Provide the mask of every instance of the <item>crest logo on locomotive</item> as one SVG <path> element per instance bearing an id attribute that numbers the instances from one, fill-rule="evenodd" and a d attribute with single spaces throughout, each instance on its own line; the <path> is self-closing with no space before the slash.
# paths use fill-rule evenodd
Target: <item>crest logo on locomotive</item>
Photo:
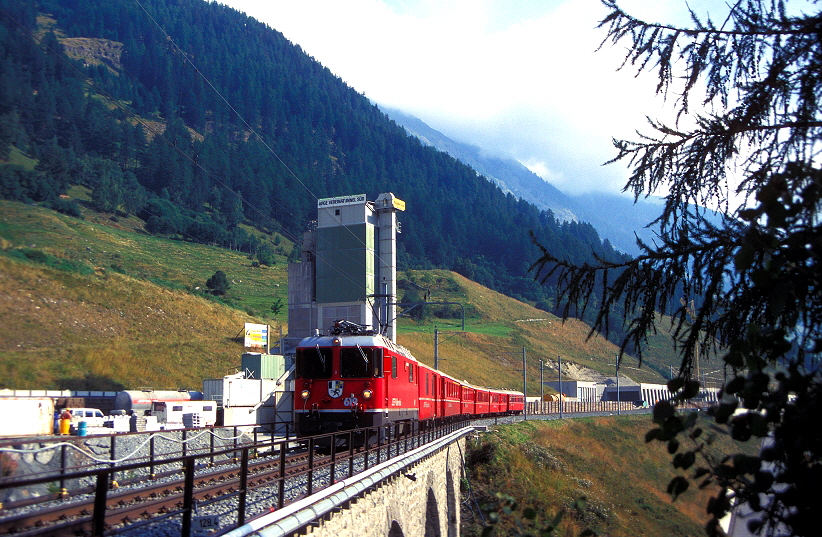
<path id="1" fill-rule="evenodd" d="M 330 397 L 334 398 L 338 398 L 342 396 L 343 392 L 343 381 L 339 380 L 332 380 L 328 382 L 328 393 Z"/>

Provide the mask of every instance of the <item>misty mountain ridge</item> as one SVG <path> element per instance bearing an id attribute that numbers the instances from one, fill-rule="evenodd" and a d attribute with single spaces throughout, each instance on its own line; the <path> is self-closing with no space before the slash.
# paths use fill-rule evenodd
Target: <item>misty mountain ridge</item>
<path id="1" fill-rule="evenodd" d="M 565 194 L 512 157 L 494 156 L 484 148 L 456 141 L 426 124 L 423 120 L 397 109 L 381 106 L 380 110 L 423 143 L 446 153 L 471 167 L 502 190 L 534 205 L 541 210 L 549 210 L 561 221 L 590 223 L 604 239 L 609 240 L 615 248 L 631 255 L 640 253 L 635 241 L 637 236 L 646 242 L 652 241 L 654 235 L 647 225 L 660 215 L 662 201 L 651 198 L 635 203 L 628 197 L 605 193 L 589 193 L 582 195 Z"/>

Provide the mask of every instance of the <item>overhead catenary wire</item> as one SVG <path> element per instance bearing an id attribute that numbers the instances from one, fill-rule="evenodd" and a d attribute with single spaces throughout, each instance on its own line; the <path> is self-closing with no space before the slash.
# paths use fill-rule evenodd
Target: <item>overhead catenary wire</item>
<path id="1" fill-rule="evenodd" d="M 148 18 L 158 29 L 179 54 L 185 64 L 190 65 L 195 71 L 198 76 L 204 80 L 211 89 L 231 110 L 254 136 L 284 167 L 288 172 L 306 191 L 316 202 L 319 198 L 267 143 L 236 109 L 228 100 L 212 83 L 206 76 L 179 47 L 174 40 L 151 15 L 142 4 L 139 0 L 133 0 Z M 343 224 L 341 220 L 337 220 L 362 246 L 368 247 L 347 225 Z M 378 262 L 384 263 L 382 259 L 378 257 Z M 262 214 L 258 210 L 258 214 Z"/>
<path id="2" fill-rule="evenodd" d="M 155 127 L 111 95 L 95 81 L 88 77 L 58 51 L 42 45 L 41 41 L 24 26 L 5 11 L 0 10 L 5 16 L 16 24 L 19 31 L 54 57 L 110 103 L 155 136 L 160 138 L 193 166 L 200 170 L 211 180 L 223 188 L 263 219 L 275 224 L 278 232 L 288 238 L 296 245 L 301 243 L 301 238 L 287 230 L 283 225 L 261 211 L 255 204 L 214 175 L 200 163 L 196 157 L 188 154 L 174 141 L 165 136 L 164 130 Z M 308 193 L 315 200 L 319 199 L 312 191 L 249 124 L 203 73 L 186 55 L 139 1 L 135 0 L 140 9 L 159 30 L 180 56 L 185 64 L 190 65 L 195 71 L 232 111 L 266 149 Z M 358 284 L 328 261 L 319 259 L 330 268 L 354 284 Z M 367 246 L 350 228 L 337 219 L 341 225 L 362 245 Z M 196 242 L 196 238 L 180 230 L 180 234 Z M 296 217 L 288 208 L 280 208 L 290 216 Z M 135 79 L 132 74 L 123 69 L 131 79 Z M 377 261 L 384 264 L 383 258 L 378 257 Z M 342 255 L 349 255 L 345 251 Z"/>

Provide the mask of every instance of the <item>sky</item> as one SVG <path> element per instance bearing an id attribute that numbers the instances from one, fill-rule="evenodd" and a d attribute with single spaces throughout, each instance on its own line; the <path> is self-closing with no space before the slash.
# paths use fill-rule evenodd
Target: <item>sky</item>
<path id="1" fill-rule="evenodd" d="M 372 102 L 409 113 L 455 140 L 479 146 L 492 155 L 512 156 L 565 193 L 578 195 L 594 191 L 616 193 L 624 186 L 628 173 L 624 164 L 602 165 L 615 156 L 612 139 L 636 138 L 635 130 L 648 131 L 646 118 L 670 114 L 672 102 L 655 95 L 656 79 L 628 68 L 618 71 L 625 52 L 624 46 L 606 45 L 597 52 L 606 30 L 595 28 L 608 10 L 596 0 L 217 0 L 270 25 Z M 659 22 L 688 22 L 685 0 L 623 0 L 619 5 L 634 16 Z M 701 16 L 710 6 L 713 19 L 724 4 L 716 0 L 691 0 L 687 4 Z"/>

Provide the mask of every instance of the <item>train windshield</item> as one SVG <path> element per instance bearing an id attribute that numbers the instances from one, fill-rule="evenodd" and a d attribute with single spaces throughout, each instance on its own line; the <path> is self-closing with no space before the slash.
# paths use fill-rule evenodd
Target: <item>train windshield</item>
<path id="1" fill-rule="evenodd" d="M 330 378 L 332 370 L 332 349 L 317 347 L 313 348 L 303 348 L 297 349 L 296 358 L 296 374 L 297 378 Z"/>
<path id="2" fill-rule="evenodd" d="M 344 378 L 382 377 L 382 354 L 381 349 L 370 348 L 357 346 L 351 347 L 341 348 L 340 353 L 340 376 Z"/>

